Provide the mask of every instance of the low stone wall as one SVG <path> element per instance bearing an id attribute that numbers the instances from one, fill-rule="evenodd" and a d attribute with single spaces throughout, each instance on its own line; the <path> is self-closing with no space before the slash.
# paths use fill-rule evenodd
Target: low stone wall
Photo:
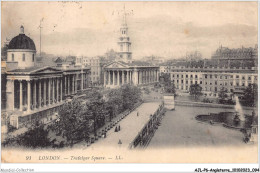
<path id="1" fill-rule="evenodd" d="M 209 103 L 197 102 L 185 101 L 175 100 L 175 105 L 180 106 L 187 106 L 202 107 L 220 108 L 228 108 L 233 109 L 234 107 L 234 105 L 227 105 L 221 104 Z M 251 107 L 241 107 L 245 110 L 252 110 L 255 108 Z"/>
<path id="2" fill-rule="evenodd" d="M 159 106 L 157 110 L 152 115 L 151 113 L 150 118 L 140 131 L 135 138 L 129 145 L 129 149 L 132 149 L 137 147 L 138 146 L 142 147 L 143 148 L 147 147 L 155 132 L 158 128 L 158 124 L 160 123 L 165 112 L 164 111 L 164 103 L 162 102 Z"/>

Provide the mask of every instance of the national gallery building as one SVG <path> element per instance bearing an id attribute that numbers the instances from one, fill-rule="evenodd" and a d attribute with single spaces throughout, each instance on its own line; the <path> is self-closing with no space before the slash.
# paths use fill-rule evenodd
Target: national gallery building
<path id="1" fill-rule="evenodd" d="M 2 69 L 2 86 L 2 111 L 2 117 L 10 117 L 10 124 L 15 127 L 18 128 L 34 123 L 45 123 L 51 120 L 54 114 L 65 101 L 66 97 L 70 96 L 88 88 L 88 80 L 90 73 L 90 69 L 87 67 L 66 65 L 68 66 L 54 67 L 47 66 L 39 67 L 35 66 L 36 60 L 36 48 L 33 40 L 24 34 L 24 27 L 21 26 L 19 35 L 15 37 L 10 41 L 7 52 L 7 57 L 5 70 Z"/>

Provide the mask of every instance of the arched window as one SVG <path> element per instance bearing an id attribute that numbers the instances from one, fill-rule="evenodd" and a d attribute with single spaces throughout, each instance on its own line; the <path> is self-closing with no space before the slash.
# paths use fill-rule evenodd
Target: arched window
<path id="1" fill-rule="evenodd" d="M 12 54 L 12 61 L 14 61 L 14 54 Z"/>
<path id="2" fill-rule="evenodd" d="M 32 62 L 34 62 L 34 54 L 32 54 Z"/>
<path id="3" fill-rule="evenodd" d="M 23 54 L 23 61 L 25 61 L 25 54 Z"/>

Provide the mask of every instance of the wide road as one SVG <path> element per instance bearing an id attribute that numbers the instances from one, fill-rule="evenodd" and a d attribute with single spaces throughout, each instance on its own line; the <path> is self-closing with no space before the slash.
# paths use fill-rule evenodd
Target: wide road
<path id="1" fill-rule="evenodd" d="M 129 145 L 134 139 L 148 121 L 150 119 L 150 115 L 154 113 L 158 108 L 160 104 L 159 102 L 152 102 L 148 103 L 144 103 L 137 108 L 127 116 L 116 125 L 120 125 L 120 129 L 122 129 L 118 132 L 115 132 L 115 127 L 108 131 L 107 133 L 107 137 L 105 138 L 101 138 L 90 146 L 89 148 L 94 149 L 108 147 L 118 148 L 122 148 L 126 149 L 130 146 Z M 139 112 L 139 116 L 137 116 L 137 112 Z M 121 144 L 119 144 L 119 139 L 121 142 Z"/>
<path id="2" fill-rule="evenodd" d="M 197 146 L 203 147 L 204 146 L 223 146 L 232 145 L 236 146 L 243 145 L 248 145 L 243 142 L 243 134 L 239 131 L 231 129 L 228 129 L 222 126 L 212 125 L 200 122 L 198 122 L 195 118 L 196 115 L 200 114 L 217 113 L 223 111 L 234 111 L 229 109 L 212 108 L 200 107 L 176 106 L 176 110 L 166 112 L 166 116 L 162 119 L 161 125 L 156 132 L 149 145 L 147 149 L 158 148 L 187 147 L 192 146 L 196 147 Z M 251 113 L 250 111 L 245 113 Z"/>

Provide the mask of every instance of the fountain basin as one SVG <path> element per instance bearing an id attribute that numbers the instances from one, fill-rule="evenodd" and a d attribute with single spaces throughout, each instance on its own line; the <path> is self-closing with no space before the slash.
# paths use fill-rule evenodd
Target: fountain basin
<path id="1" fill-rule="evenodd" d="M 236 113 L 238 112 L 222 112 L 218 113 L 211 113 L 207 115 L 198 115 L 196 116 L 196 120 L 209 123 L 212 124 L 223 124 L 224 127 L 237 129 L 241 130 L 242 129 L 249 129 L 251 128 L 252 120 L 252 116 L 250 115 L 244 115 L 243 121 L 239 118 L 240 116 Z"/>

